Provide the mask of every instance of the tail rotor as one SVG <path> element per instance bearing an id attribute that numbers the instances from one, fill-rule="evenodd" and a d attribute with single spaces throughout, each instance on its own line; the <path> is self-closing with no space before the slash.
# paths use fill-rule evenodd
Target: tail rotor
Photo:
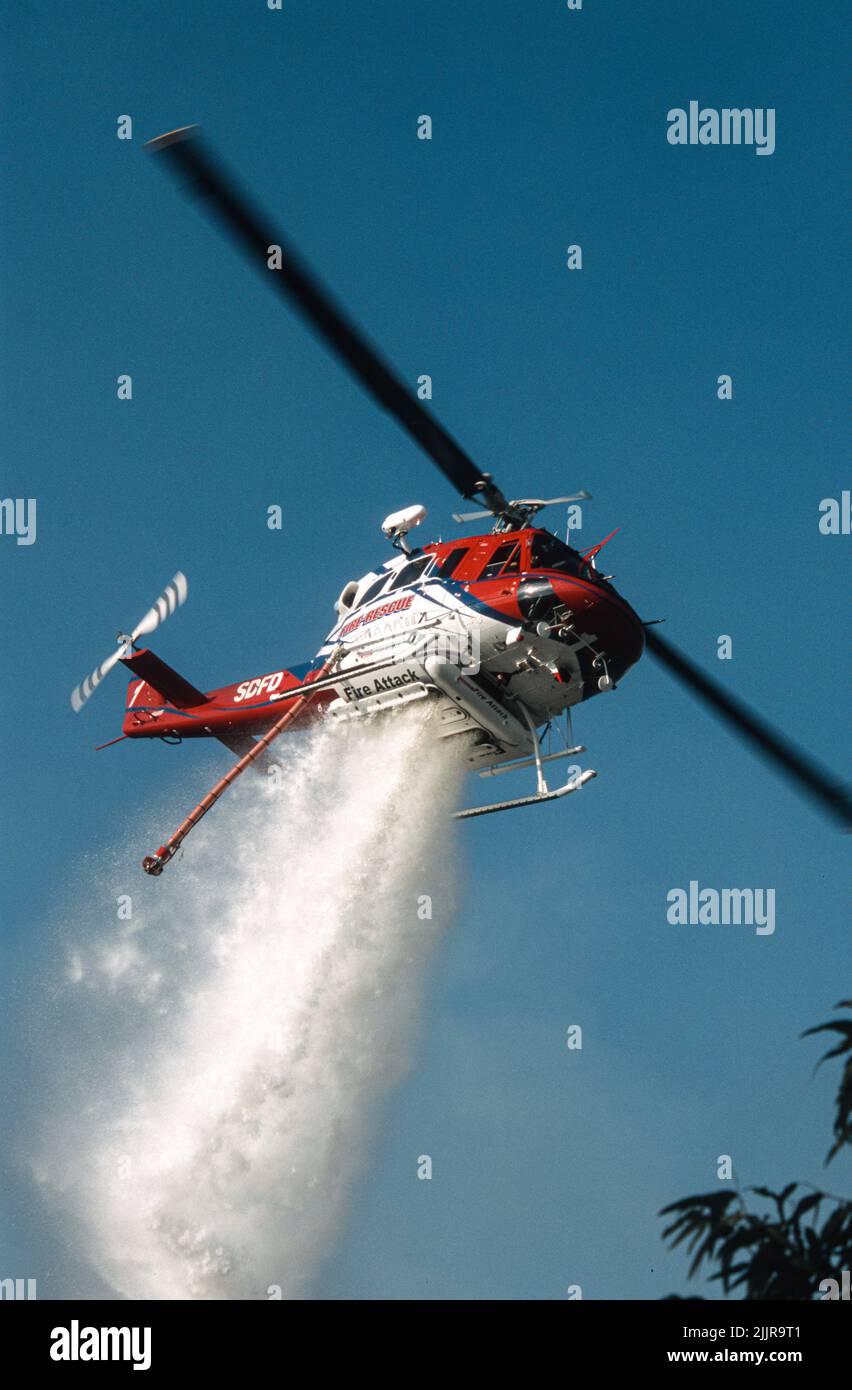
<path id="1" fill-rule="evenodd" d="M 188 583 L 183 573 L 179 570 L 130 634 L 118 633 L 118 648 L 103 661 L 72 691 L 70 699 L 73 710 L 79 712 L 105 677 L 121 658 L 129 654 L 139 637 L 149 635 L 181 606 L 187 597 Z"/>

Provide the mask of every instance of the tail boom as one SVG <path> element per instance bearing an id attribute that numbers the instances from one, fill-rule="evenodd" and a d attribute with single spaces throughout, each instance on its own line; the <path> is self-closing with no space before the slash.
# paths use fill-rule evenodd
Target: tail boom
<path id="1" fill-rule="evenodd" d="M 289 703 L 316 672 L 311 663 L 205 692 L 201 691 L 148 649 L 130 654 L 121 661 L 135 677 L 128 684 L 122 734 L 129 738 L 218 738 L 230 747 L 257 734 L 262 734 L 280 720 Z M 333 696 L 333 692 L 317 692 L 309 704 L 301 708 L 289 727 L 301 727 L 315 718 L 318 712 Z"/>

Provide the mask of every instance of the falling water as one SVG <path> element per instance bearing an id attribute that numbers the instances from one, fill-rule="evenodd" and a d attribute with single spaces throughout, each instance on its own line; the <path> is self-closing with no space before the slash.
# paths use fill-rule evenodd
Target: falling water
<path id="1" fill-rule="evenodd" d="M 354 1181 L 367 1159 L 377 1105 L 408 1067 L 428 961 L 452 909 L 451 816 L 461 776 L 455 759 L 413 715 L 358 729 L 321 729 L 287 749 L 280 775 L 241 789 L 207 817 L 160 880 L 142 880 L 131 894 L 131 917 L 103 926 L 103 902 L 118 893 L 114 882 L 86 890 L 100 905 L 78 904 L 65 932 L 68 948 L 63 977 L 43 1018 L 55 1045 L 43 1106 L 50 1114 L 33 1168 L 47 1200 L 90 1266 L 118 1295 L 142 1298 L 258 1298 L 303 1296 L 340 1226 Z"/>

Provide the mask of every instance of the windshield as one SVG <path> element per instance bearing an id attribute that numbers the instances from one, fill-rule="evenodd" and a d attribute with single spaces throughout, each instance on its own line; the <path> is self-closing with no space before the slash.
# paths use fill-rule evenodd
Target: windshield
<path id="1" fill-rule="evenodd" d="M 582 556 L 555 537 L 546 533 L 540 532 L 534 535 L 532 543 L 532 568 L 554 570 L 573 577 L 579 577 L 596 582 L 598 578 L 591 566 L 583 560 Z"/>
<path id="2" fill-rule="evenodd" d="M 420 578 L 424 576 L 426 570 L 432 563 L 434 556 L 431 553 L 419 556 L 411 560 L 397 571 L 391 583 L 389 592 L 413 584 Z"/>
<path id="3" fill-rule="evenodd" d="M 358 607 L 360 608 L 374 600 L 384 589 L 389 577 L 388 573 L 384 573 L 377 579 L 372 582 L 365 590 L 358 601 Z"/>

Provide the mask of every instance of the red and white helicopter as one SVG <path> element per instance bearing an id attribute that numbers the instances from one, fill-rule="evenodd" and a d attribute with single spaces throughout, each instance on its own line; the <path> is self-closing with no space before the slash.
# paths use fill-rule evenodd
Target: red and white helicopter
<path id="1" fill-rule="evenodd" d="M 179 572 L 131 634 L 119 634 L 119 646 L 71 695 L 77 712 L 112 667 L 120 663 L 131 673 L 121 739 L 217 738 L 239 759 L 155 854 L 142 861 L 147 873 L 159 875 L 189 832 L 232 782 L 250 765 L 268 766 L 272 740 L 319 717 L 356 720 L 426 701 L 437 737 L 455 739 L 467 765 L 487 775 L 520 768 L 535 769 L 534 793 L 457 813 L 462 818 L 556 799 L 580 789 L 596 773 L 575 770 L 563 786 L 548 788 L 544 765 L 586 751 L 572 742 L 571 711 L 579 703 L 614 688 L 647 649 L 677 678 L 844 826 L 852 827 L 852 800 L 846 790 L 643 622 L 594 563 L 610 536 L 583 555 L 534 522 L 546 505 L 586 500 L 587 492 L 557 499 L 507 501 L 488 473 L 482 472 L 373 349 L 294 252 L 242 195 L 200 142 L 193 126 L 157 138 L 147 147 L 169 163 L 193 195 L 221 221 L 261 274 L 294 306 L 381 406 L 394 417 L 465 497 L 479 502 L 485 510 L 455 516 L 458 522 L 492 518 L 492 533 L 412 547 L 407 539 L 427 514 L 419 505 L 389 515 L 381 529 L 400 553 L 342 589 L 336 604 L 337 620 L 313 661 L 202 692 L 148 649 L 136 646 L 187 598 L 187 582 Z M 565 720 L 564 747 L 545 753 L 541 738 Z"/>

